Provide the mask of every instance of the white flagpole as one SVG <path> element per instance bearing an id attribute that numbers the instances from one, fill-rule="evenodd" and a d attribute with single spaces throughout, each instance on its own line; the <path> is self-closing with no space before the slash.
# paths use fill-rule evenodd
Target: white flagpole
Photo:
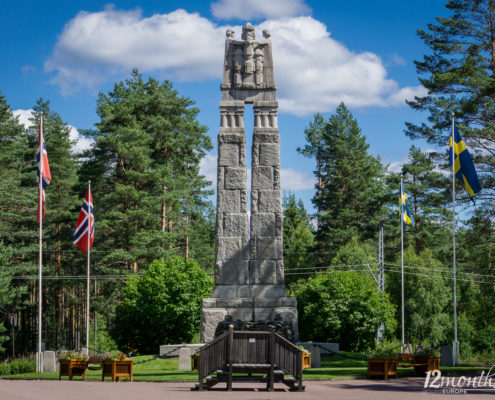
<path id="1" fill-rule="evenodd" d="M 401 178 L 400 201 L 400 219 L 401 241 L 401 314 L 402 336 L 402 347 L 401 352 L 405 351 L 404 350 L 405 340 L 405 333 L 404 310 L 404 246 L 403 217 L 404 219 L 403 210 L 403 184 L 402 173 Z"/>
<path id="2" fill-rule="evenodd" d="M 452 222 L 453 242 L 453 277 L 454 285 L 453 289 L 454 295 L 454 331 L 453 354 L 453 361 L 454 365 L 459 365 L 459 344 L 457 334 L 457 305 L 456 270 L 456 202 L 455 195 L 456 197 L 455 184 L 455 147 L 454 124 L 454 112 L 452 112 L 452 134 L 451 138 L 452 142 L 452 198 L 453 206 L 452 204 L 453 218 Z"/>
<path id="3" fill-rule="evenodd" d="M 42 114 L 40 114 L 39 135 L 39 155 L 40 157 L 38 166 L 40 171 L 39 176 L 39 196 L 38 200 L 39 208 L 39 265 L 38 288 L 38 347 L 36 365 L 37 369 L 37 373 L 43 372 L 43 359 L 41 351 L 42 323 L 42 230 L 43 210 L 43 206 L 42 202 L 43 198 L 43 155 L 44 150 L 42 146 L 41 138 L 43 126 Z"/>
<path id="4" fill-rule="evenodd" d="M 92 205 L 91 196 L 88 196 L 88 223 L 87 242 L 87 292 L 86 317 L 86 345 L 88 349 L 88 356 L 89 352 L 90 343 L 89 339 L 90 323 L 90 245 L 91 223 L 91 209 Z M 91 181 L 88 181 L 88 195 L 90 194 Z"/>

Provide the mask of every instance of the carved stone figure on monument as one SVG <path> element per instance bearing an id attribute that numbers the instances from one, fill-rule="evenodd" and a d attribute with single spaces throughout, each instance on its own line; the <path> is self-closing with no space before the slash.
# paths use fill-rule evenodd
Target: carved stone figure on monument
<path id="1" fill-rule="evenodd" d="M 242 40 L 249 41 L 254 41 L 256 37 L 255 34 L 255 29 L 251 23 L 249 22 L 248 21 L 242 29 L 242 34 L 241 36 Z"/>
<path id="2" fill-rule="evenodd" d="M 254 55 L 253 46 L 251 42 L 246 42 L 244 50 L 245 61 L 244 62 L 244 71 L 243 86 L 246 88 L 254 88 L 254 79 L 255 65 L 253 57 Z"/>
<path id="3" fill-rule="evenodd" d="M 264 54 L 262 49 L 258 47 L 255 51 L 255 72 L 256 70 L 255 78 L 255 82 L 257 86 L 261 86 L 263 83 L 263 72 Z"/>
<path id="4" fill-rule="evenodd" d="M 233 39 L 235 32 L 235 31 L 229 28 L 226 31 L 226 35 L 227 39 Z"/>
<path id="5" fill-rule="evenodd" d="M 242 86 L 242 77 L 241 73 L 242 67 L 244 60 L 243 51 L 239 48 L 237 48 L 234 53 L 234 87 L 239 88 Z"/>

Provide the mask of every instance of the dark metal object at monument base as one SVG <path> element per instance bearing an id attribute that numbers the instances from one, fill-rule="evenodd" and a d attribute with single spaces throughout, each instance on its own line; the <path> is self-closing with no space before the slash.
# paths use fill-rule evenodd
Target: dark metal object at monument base
<path id="1" fill-rule="evenodd" d="M 249 321 L 233 320 L 231 315 L 226 315 L 224 321 L 219 322 L 215 331 L 215 338 L 228 331 L 230 326 L 232 325 L 236 331 L 269 331 L 273 329 L 274 331 L 288 340 L 295 343 L 296 339 L 294 334 L 294 330 L 291 323 L 283 320 L 281 315 L 277 314 L 274 320 L 260 321 L 251 322 Z"/>

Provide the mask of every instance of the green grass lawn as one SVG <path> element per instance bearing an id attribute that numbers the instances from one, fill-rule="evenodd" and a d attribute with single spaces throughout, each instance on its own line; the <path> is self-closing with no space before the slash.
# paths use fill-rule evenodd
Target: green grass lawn
<path id="1" fill-rule="evenodd" d="M 159 382 L 170 381 L 198 381 L 198 371 L 178 371 L 178 359 L 153 359 L 155 356 L 139 356 L 132 358 L 134 361 L 134 381 L 155 381 Z M 334 356 L 330 357 L 322 357 L 322 368 L 304 369 L 304 380 L 318 379 L 353 378 L 365 378 L 367 375 L 367 363 L 366 359 L 358 360 L 349 358 L 342 356 Z M 487 373 L 490 367 L 482 367 L 463 366 L 459 367 L 441 367 L 442 375 L 479 375 L 484 369 Z M 23 374 L 5 376 L 3 379 L 58 379 L 58 373 L 25 373 Z M 86 380 L 101 380 L 101 370 L 88 370 Z M 399 377 L 415 376 L 412 366 L 411 368 L 399 368 Z M 342 354 L 359 357 L 359 354 L 348 353 L 342 352 Z M 82 377 L 74 377 L 74 380 L 82 380 Z M 130 379 L 124 378 L 120 378 L 121 381 L 127 381 Z M 63 377 L 62 380 L 68 380 L 68 377 Z"/>
<path id="2" fill-rule="evenodd" d="M 198 381 L 198 371 L 178 371 L 178 359 L 157 359 L 153 360 L 154 356 L 138 356 L 131 359 L 134 360 L 134 368 L 133 375 L 134 381 Z M 58 372 L 54 373 L 45 372 L 40 374 L 36 373 L 26 373 L 15 375 L 4 376 L 3 379 L 45 379 L 49 380 L 58 379 Z M 101 370 L 91 370 L 87 369 L 86 380 L 101 380 Z M 119 381 L 129 381 L 129 378 L 120 378 Z M 74 377 L 73 380 L 82 380 L 82 377 Z M 68 380 L 68 377 L 62 377 L 62 380 Z M 104 378 L 108 381 L 111 381 L 111 378 Z"/>

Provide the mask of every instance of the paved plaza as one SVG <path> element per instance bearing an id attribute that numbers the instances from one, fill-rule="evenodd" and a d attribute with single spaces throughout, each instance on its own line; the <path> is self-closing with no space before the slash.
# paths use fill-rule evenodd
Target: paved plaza
<path id="1" fill-rule="evenodd" d="M 385 400 L 390 399 L 408 400 L 413 399 L 443 399 L 453 395 L 447 394 L 425 393 L 423 390 L 424 378 L 408 378 L 388 381 L 378 380 L 360 380 L 306 381 L 306 392 L 288 392 L 280 386 L 274 393 L 261 390 L 262 385 L 237 383 L 234 387 L 234 392 L 227 392 L 223 387 L 215 390 L 201 392 L 189 390 L 195 384 L 191 382 L 146 383 L 142 382 L 126 382 L 114 383 L 110 382 L 58 381 L 42 381 L 0 380 L 0 400 L 7 400 L 110 400 L 114 399 L 125 400 L 171 400 L 192 399 L 197 400 L 210 399 L 214 400 L 233 399 L 239 400 L 248 399 L 296 399 L 300 400 L 313 399 Z M 474 399 L 493 398 L 493 392 L 489 393 L 474 392 L 455 396 L 456 399 Z"/>

